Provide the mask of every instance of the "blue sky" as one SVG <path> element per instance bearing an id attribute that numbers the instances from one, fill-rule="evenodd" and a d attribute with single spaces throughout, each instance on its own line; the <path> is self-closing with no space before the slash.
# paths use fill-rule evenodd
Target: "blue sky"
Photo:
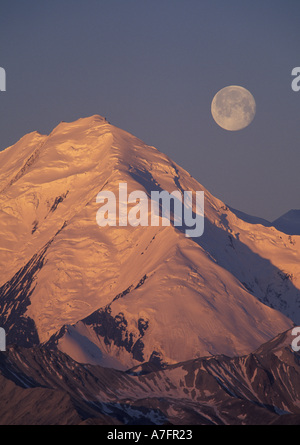
<path id="1" fill-rule="evenodd" d="M 292 208 L 300 208 L 299 195 L 300 137 L 300 94 L 291 90 L 291 70 L 300 64 L 300 2 L 296 0 L 226 0 L 61 0 L 41 1 L 1 0 L 0 27 L 0 66 L 5 68 L 7 76 L 7 91 L 0 94 L 0 150 L 12 144 L 26 133 L 36 130 L 48 134 L 61 120 L 68 121 L 95 114 L 105 115 L 111 123 L 132 133 L 165 153 L 187 170 L 216 196 L 231 206 L 248 213 L 273 220 Z M 210 114 L 210 104 L 216 92 L 225 86 L 234 84 L 248 88 L 255 98 L 257 106 L 257 115 L 249 127 L 239 132 L 227 132 L 216 125 Z"/>

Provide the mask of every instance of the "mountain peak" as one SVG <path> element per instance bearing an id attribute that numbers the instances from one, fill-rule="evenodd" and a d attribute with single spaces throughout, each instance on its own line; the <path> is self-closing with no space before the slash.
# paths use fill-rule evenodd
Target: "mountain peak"
<path id="1" fill-rule="evenodd" d="M 49 136 L 50 136 L 58 132 L 68 133 L 69 132 L 75 132 L 78 130 L 83 130 L 88 129 L 95 126 L 98 127 L 105 124 L 109 125 L 109 124 L 105 117 L 103 117 L 99 115 L 94 115 L 82 118 L 78 118 L 77 120 L 69 122 L 63 121 L 60 122 L 53 130 L 50 134 Z"/>
<path id="2" fill-rule="evenodd" d="M 72 125 L 76 126 L 76 124 L 84 124 L 88 125 L 92 123 L 98 122 L 102 122 L 103 123 L 107 122 L 106 118 L 100 115 L 96 114 L 94 115 L 88 116 L 79 118 L 73 121 L 68 122 L 64 121 L 61 121 L 59 125 L 62 124 Z"/>
<path id="3" fill-rule="evenodd" d="M 62 122 L 47 136 L 25 138 L 7 151 L 10 157 L 0 167 L 0 231 L 1 237 L 0 260 L 0 297 L 3 304 L 0 314 L 0 323 L 8 333 L 8 343 L 32 345 L 56 339 L 60 349 L 79 361 L 96 361 L 110 363 L 112 358 L 127 367 L 156 356 L 169 363 L 207 355 L 219 354 L 234 355 L 251 351 L 275 335 L 290 328 L 298 316 L 300 279 L 299 272 L 299 245 L 297 240 L 290 242 L 289 237 L 271 228 L 245 222 L 167 156 L 129 133 L 108 123 L 104 117 L 93 115 L 70 123 Z M 152 226 L 98 227 L 96 217 L 99 207 L 96 198 L 101 190 L 113 192 L 119 197 L 119 183 L 127 183 L 129 193 L 142 190 L 148 195 L 153 191 L 205 191 L 205 233 L 200 239 L 187 239 L 178 226 Z"/>
<path id="4" fill-rule="evenodd" d="M 292 209 L 277 219 L 272 223 L 275 228 L 280 231 L 286 234 L 291 235 L 300 235 L 300 210 L 298 209 Z"/>

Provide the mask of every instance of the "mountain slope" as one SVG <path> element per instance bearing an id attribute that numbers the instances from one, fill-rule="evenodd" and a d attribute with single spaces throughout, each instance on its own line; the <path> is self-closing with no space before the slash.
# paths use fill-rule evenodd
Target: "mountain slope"
<path id="1" fill-rule="evenodd" d="M 8 332 L 8 344 L 30 346 L 48 342 L 79 361 L 99 364 L 124 369 L 151 359 L 171 363 L 217 354 L 234 355 L 248 353 L 269 339 L 300 321 L 300 238 L 288 236 L 272 228 L 250 224 L 240 219 L 187 173 L 166 156 L 133 136 L 111 125 L 98 115 L 71 123 L 60 123 L 48 137 L 33 133 L 0 154 L 0 232 L 1 236 L 0 255 L 0 324 Z M 128 183 L 128 191 L 143 190 L 150 196 L 152 190 L 205 191 L 205 232 L 201 238 L 186 238 L 184 232 L 174 227 L 98 227 L 96 220 L 97 209 L 96 196 L 102 190 L 118 191 L 119 183 Z"/>
<path id="2" fill-rule="evenodd" d="M 278 230 L 282 231 L 284 233 L 291 235 L 300 235 L 300 210 L 291 210 L 276 220 L 272 223 L 274 227 Z"/>
<path id="3" fill-rule="evenodd" d="M 43 347 L 31 349 L 23 349 L 19 347 L 10 347 L 7 353 L 0 353 L 0 380 L 1 390 L 6 403 L 1 403 L 0 411 L 1 424 L 28 424 L 28 409 L 31 413 L 30 423 L 35 424 L 55 423 L 66 424 L 82 423 L 93 424 L 127 424 L 222 425 L 233 424 L 237 425 L 300 424 L 300 356 L 291 349 L 292 331 L 287 331 L 261 347 L 250 355 L 231 358 L 224 356 L 209 357 L 161 367 L 152 363 L 145 363 L 126 372 L 89 365 L 81 365 L 60 352 Z M 35 408 L 35 394 L 39 395 L 39 412 Z M 54 401 L 60 401 L 59 409 L 51 410 Z M 11 393 L 13 387 L 15 392 L 11 398 L 6 396 Z M 48 410 L 52 416 L 47 418 L 44 413 Z M 50 399 L 41 397 L 49 393 Z"/>

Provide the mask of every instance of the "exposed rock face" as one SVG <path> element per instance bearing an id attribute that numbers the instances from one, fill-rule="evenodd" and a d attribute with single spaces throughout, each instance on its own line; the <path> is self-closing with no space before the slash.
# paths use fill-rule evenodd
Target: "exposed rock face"
<path id="1" fill-rule="evenodd" d="M 264 345 L 255 352 L 246 356 L 231 358 L 224 356 L 219 356 L 194 360 L 174 365 L 164 365 L 145 363 L 126 372 L 89 365 L 82 365 L 75 362 L 63 353 L 43 347 L 32 349 L 26 349 L 11 347 L 8 352 L 0 354 L 0 377 L 1 395 L 0 418 L 2 424 L 111 424 L 157 424 L 191 425 L 232 424 L 240 425 L 269 424 L 300 424 L 300 354 L 292 351 L 290 344 L 292 338 L 290 330 Z"/>

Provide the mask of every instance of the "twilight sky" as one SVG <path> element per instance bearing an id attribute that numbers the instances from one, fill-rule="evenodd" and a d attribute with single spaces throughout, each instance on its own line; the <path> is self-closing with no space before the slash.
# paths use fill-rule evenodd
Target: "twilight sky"
<path id="1" fill-rule="evenodd" d="M 300 164 L 300 94 L 291 89 L 292 69 L 300 65 L 300 0 L 50 0 L 1 0 L 0 13 L 0 64 L 7 72 L 7 92 L 0 92 L 0 150 L 14 143 L 26 133 L 36 130 L 44 134 L 48 133 L 61 121 L 71 121 L 94 114 L 105 116 L 113 124 L 128 131 L 167 154 L 188 171 L 213 194 L 234 208 L 272 221 L 292 208 L 300 208 L 299 188 Z M 227 85 L 239 85 L 248 89 L 255 97 L 257 108 L 256 117 L 249 127 L 237 132 L 229 132 L 217 126 L 210 113 L 211 102 L 216 92 Z"/>

